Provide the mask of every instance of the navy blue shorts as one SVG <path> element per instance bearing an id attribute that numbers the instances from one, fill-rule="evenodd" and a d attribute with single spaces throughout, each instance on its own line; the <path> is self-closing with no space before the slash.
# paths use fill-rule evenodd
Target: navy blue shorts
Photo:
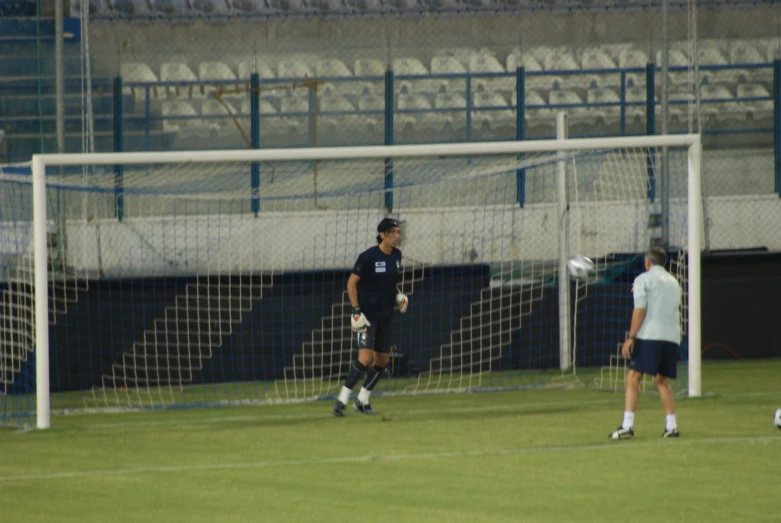
<path id="1" fill-rule="evenodd" d="M 630 369 L 650 375 L 654 376 L 658 374 L 674 380 L 677 376 L 677 364 L 679 352 L 679 344 L 667 341 L 636 339 L 633 348 L 629 365 Z"/>
<path id="2" fill-rule="evenodd" d="M 358 349 L 370 349 L 380 353 L 389 353 L 392 342 L 392 316 L 377 320 L 372 320 L 370 325 L 365 333 L 356 333 Z"/>

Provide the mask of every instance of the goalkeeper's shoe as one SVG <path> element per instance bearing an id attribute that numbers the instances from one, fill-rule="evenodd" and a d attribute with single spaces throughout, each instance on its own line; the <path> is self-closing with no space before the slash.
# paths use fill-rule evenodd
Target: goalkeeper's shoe
<path id="1" fill-rule="evenodd" d="M 633 438 L 634 434 L 633 427 L 627 428 L 626 429 L 619 425 L 618 429 L 613 432 L 609 435 L 609 439 L 629 439 Z"/>
<path id="2" fill-rule="evenodd" d="M 345 404 L 338 400 L 337 399 L 334 406 L 332 411 L 334 416 L 339 417 L 344 417 L 345 413 Z"/>
<path id="3" fill-rule="evenodd" d="M 665 429 L 661 436 L 664 438 L 676 438 L 680 437 L 680 434 L 677 428 L 673 428 L 675 429 Z"/>
<path id="4" fill-rule="evenodd" d="M 365 414 L 371 415 L 375 415 L 376 411 L 372 408 L 370 404 L 364 404 L 356 399 L 353 405 L 355 411 Z"/>

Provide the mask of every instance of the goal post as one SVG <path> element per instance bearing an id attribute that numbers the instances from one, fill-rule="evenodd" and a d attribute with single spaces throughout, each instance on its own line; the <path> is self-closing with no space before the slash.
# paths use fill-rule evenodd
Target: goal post
<path id="1" fill-rule="evenodd" d="M 34 155 L 32 162 L 32 254 L 34 261 L 34 345 L 37 428 L 51 427 L 50 345 L 52 240 L 49 189 L 70 190 L 70 180 L 46 173 L 52 167 L 88 171 L 122 164 L 128 181 L 138 167 L 139 186 L 120 193 L 108 173 L 90 178 L 74 190 L 95 199 L 136 198 L 127 217 L 105 222 L 96 233 L 98 239 L 81 242 L 102 253 L 121 248 L 125 239 L 110 237 L 121 226 L 138 228 L 130 242 L 152 252 L 168 266 L 154 271 L 166 276 L 176 267 L 188 278 L 185 290 L 173 294 L 151 330 L 147 328 L 131 350 L 125 349 L 101 384 L 92 385 L 94 398 L 134 393 L 138 403 L 119 401 L 110 405 L 145 408 L 171 405 L 158 399 L 162 388 L 176 387 L 174 404 L 197 386 L 192 377 L 215 365 L 218 351 L 238 335 L 236 325 L 248 318 L 262 288 L 304 274 L 300 288 L 322 285 L 317 270 L 349 270 L 356 253 L 372 245 L 375 221 L 388 214 L 401 218 L 406 288 L 412 291 L 410 309 L 414 310 L 418 289 L 431 317 L 404 316 L 399 359 L 421 348 L 402 345 L 432 344 L 424 355 L 404 361 L 405 370 L 395 370 L 400 385 L 389 392 L 408 393 L 528 387 L 533 382 L 504 377 L 556 368 L 573 375 L 615 353 L 606 333 L 582 333 L 590 323 L 576 318 L 573 326 L 559 325 L 565 332 L 542 333 L 551 316 L 536 309 L 561 277 L 563 250 L 592 249 L 609 285 L 632 272 L 632 259 L 649 248 L 646 216 L 655 203 L 643 201 L 652 151 L 663 146 L 685 152 L 685 197 L 678 204 L 686 311 L 688 396 L 700 396 L 700 254 L 703 223 L 701 193 L 701 145 L 699 135 L 662 136 L 430 145 L 288 149 Z M 322 307 L 297 354 L 280 354 L 276 365 L 284 370 L 268 377 L 222 369 L 209 371 L 245 384 L 265 379 L 273 383 L 274 401 L 310 399 L 335 393 L 352 350 L 339 279 L 328 275 L 328 298 L 314 306 Z M 241 171 L 252 163 L 278 183 L 273 174 L 319 165 L 320 194 L 291 177 L 283 192 L 264 199 L 262 182 L 259 216 L 268 221 L 258 228 L 249 190 L 222 187 L 220 196 L 203 186 L 224 170 Z M 556 172 L 574 179 L 571 221 L 557 242 L 558 224 L 549 229 L 548 216 L 556 207 Z M 591 299 L 613 310 L 615 297 L 597 289 L 600 283 L 573 289 L 574 309 L 561 322 L 586 313 Z M 520 207 L 508 185 L 521 163 L 544 197 Z M 393 159 L 396 186 L 366 185 L 361 177 L 368 164 L 384 175 L 387 159 Z M 556 337 L 555 356 L 529 355 L 529 343 Z M 214 401 L 198 400 L 195 404 L 245 404 L 253 398 L 215 396 Z M 581 341 L 604 347 L 599 354 L 575 355 Z M 73 230 L 98 227 L 86 210 Z M 354 177 L 328 190 L 327 179 L 349 174 Z M 420 341 L 431 320 L 443 332 Z M 165 185 L 158 175 L 182 178 L 174 189 Z M 132 207 L 147 209 L 145 218 L 133 223 Z M 93 268 L 77 279 L 106 278 Z M 438 294 L 452 300 L 432 313 Z M 131 255 L 118 253 L 117 263 L 136 264 Z M 171 339 L 186 337 L 188 342 L 174 351 Z M 307 301 L 292 306 L 309 316 Z M 316 207 L 305 208 L 301 202 L 315 199 Z M 240 261 L 232 254 L 250 248 Z M 314 231 L 298 242 L 291 236 Z M 159 238 L 145 233 L 157 226 Z M 248 237 L 263 245 L 247 246 Z M 220 364 L 237 366 L 235 358 Z M 469 273 L 469 284 L 458 278 Z"/>

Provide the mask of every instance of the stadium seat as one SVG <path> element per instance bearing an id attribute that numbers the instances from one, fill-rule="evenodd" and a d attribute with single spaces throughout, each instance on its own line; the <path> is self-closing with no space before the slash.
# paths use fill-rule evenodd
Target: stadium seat
<path id="1" fill-rule="evenodd" d="M 549 107 L 547 102 L 539 92 L 535 91 L 528 91 L 525 96 L 525 116 L 526 122 L 529 127 L 543 128 L 547 130 L 555 128 L 555 110 Z M 514 91 L 511 97 L 511 106 L 517 107 L 517 97 Z"/>
<path id="2" fill-rule="evenodd" d="M 347 97 L 341 96 L 323 96 L 319 98 L 319 111 L 318 128 L 330 133 L 345 133 L 351 129 L 355 129 L 358 124 L 364 119 L 354 113 L 356 109 L 352 102 Z M 324 113 L 348 113 L 346 114 L 322 114 Z"/>
<path id="3" fill-rule="evenodd" d="M 273 115 L 279 112 L 273 103 L 271 98 L 261 97 L 259 100 L 259 115 Z M 245 117 L 251 115 L 251 101 L 247 98 L 241 101 L 240 114 Z"/>
<path id="4" fill-rule="evenodd" d="M 745 98 L 764 98 L 764 100 L 757 100 L 737 102 L 746 107 L 747 112 L 752 114 L 755 119 L 771 117 L 772 118 L 774 106 L 770 93 L 764 85 L 760 84 L 741 84 L 737 86 L 736 98 L 740 99 Z"/>
<path id="5" fill-rule="evenodd" d="M 313 67 L 316 60 L 314 56 L 310 55 L 289 55 L 281 58 L 278 64 L 278 77 L 288 79 L 302 80 L 306 78 L 314 78 L 314 71 Z"/>
<path id="6" fill-rule="evenodd" d="M 199 118 L 192 118 L 200 115 L 190 102 L 182 100 L 176 100 L 174 101 L 166 101 L 162 103 L 163 129 L 167 131 L 177 132 L 182 134 L 199 135 L 207 134 L 212 130 L 219 129 L 219 125 L 213 122 L 208 123 Z M 188 117 L 180 119 L 165 119 L 165 117 Z"/>
<path id="7" fill-rule="evenodd" d="M 233 124 L 231 116 L 238 116 L 235 107 L 228 101 L 223 101 L 223 103 L 213 99 L 209 99 L 204 101 L 201 107 L 201 115 L 205 117 L 203 121 L 213 126 L 220 127 L 218 128 L 226 127 Z"/>
<path id="8" fill-rule="evenodd" d="M 649 61 L 648 55 L 644 51 L 636 49 L 625 49 L 619 54 L 618 61 L 618 67 L 623 69 L 634 68 L 645 68 Z"/>
<path id="9" fill-rule="evenodd" d="M 521 54 L 517 50 L 508 55 L 507 62 L 507 72 L 516 72 L 517 68 L 523 66 L 526 74 L 525 81 L 525 86 L 527 90 L 539 90 L 547 92 L 553 88 L 555 84 L 562 85 L 564 77 L 547 75 L 543 76 L 531 76 L 528 74 L 544 70 L 539 61 L 530 53 Z M 513 91 L 515 87 L 513 81 Z"/>
<path id="10" fill-rule="evenodd" d="M 392 59 L 391 66 L 393 71 L 396 76 L 429 76 L 429 71 L 419 59 L 410 57 L 401 57 Z M 410 94 L 416 92 L 420 93 L 425 92 L 433 93 L 438 91 L 442 82 L 441 80 L 421 79 L 410 79 L 406 80 L 400 80 L 398 83 L 400 92 L 406 92 Z"/>
<path id="11" fill-rule="evenodd" d="M 414 129 L 436 127 L 436 119 L 431 118 L 433 113 L 427 111 L 426 113 L 398 114 L 394 120 L 402 128 L 410 126 Z M 398 97 L 398 110 L 432 110 L 432 104 L 425 95 L 412 93 L 413 94 L 400 94 Z"/>
<path id="12" fill-rule="evenodd" d="M 349 77 L 353 76 L 352 73 L 342 60 L 334 58 L 328 58 L 317 61 L 315 69 L 317 78 L 338 77 Z"/>
<path id="13" fill-rule="evenodd" d="M 191 9 L 186 0 L 150 0 L 151 6 L 154 11 L 168 15 L 180 15 L 188 13 Z"/>
<path id="14" fill-rule="evenodd" d="M 743 121 L 749 111 L 748 105 L 742 103 L 736 102 L 732 92 L 725 85 L 707 85 L 700 88 L 701 108 L 703 115 L 710 116 L 721 122 L 731 120 Z"/>
<path id="15" fill-rule="evenodd" d="M 382 128 L 384 121 L 385 101 L 383 96 L 368 94 L 360 96 L 357 100 L 357 109 L 360 111 L 370 111 L 377 114 L 365 114 L 357 115 L 363 122 L 363 127 L 378 130 Z"/>
<path id="16" fill-rule="evenodd" d="M 769 63 L 773 61 L 768 56 L 768 44 L 764 41 L 748 40 L 733 42 L 729 47 L 729 60 L 732 65 Z M 734 70 L 739 82 L 765 82 L 769 83 L 773 81 L 773 70 L 771 66 L 764 68 L 756 69 Z"/>
<path id="17" fill-rule="evenodd" d="M 593 124 L 597 117 L 587 108 L 583 106 L 583 100 L 575 91 L 563 89 L 553 90 L 549 93 L 549 102 L 551 106 L 570 105 L 574 105 L 574 107 L 558 107 L 555 111 L 566 111 L 571 124 L 579 124 L 584 123 Z"/>
<path id="18" fill-rule="evenodd" d="M 275 78 L 275 74 L 270 61 L 267 60 L 269 59 L 265 57 L 261 60 L 257 60 L 253 58 L 244 59 L 239 62 L 238 69 L 238 80 L 246 80 L 250 79 L 251 74 L 256 71 L 256 64 L 257 66 L 257 71 L 261 79 L 266 78 Z"/>
<path id="19" fill-rule="evenodd" d="M 312 10 L 307 10 L 304 0 L 266 0 L 267 9 L 277 12 L 290 13 L 302 13 Z"/>
<path id="20" fill-rule="evenodd" d="M 236 80 L 236 75 L 230 68 L 227 63 L 218 61 L 207 61 L 199 64 L 198 69 L 198 75 L 201 81 L 209 81 L 213 82 L 218 81 L 225 81 L 232 82 Z"/>
<path id="21" fill-rule="evenodd" d="M 547 71 L 559 71 L 580 70 L 581 67 L 576 58 L 574 53 L 569 48 L 551 48 L 550 52 L 545 53 L 543 61 L 543 68 Z"/>
<path id="22" fill-rule="evenodd" d="M 374 12 L 383 10 L 382 4 L 381 0 L 344 0 L 344 4 L 349 10 L 353 10 L 361 12 Z"/>
<path id="23" fill-rule="evenodd" d="M 290 90 L 285 92 L 280 101 L 280 113 L 283 113 L 283 126 L 292 132 L 299 133 L 308 126 L 310 110 L 309 93 L 309 89 L 300 89 L 295 91 Z M 291 113 L 300 113 L 298 114 L 289 114 Z"/>
<path id="24" fill-rule="evenodd" d="M 195 74 L 185 62 L 166 62 L 161 65 L 160 74 L 160 78 L 161 82 L 171 82 L 175 84 L 173 88 L 165 87 L 167 94 L 173 94 L 176 96 L 184 96 L 192 98 L 198 98 L 206 96 L 206 92 L 202 85 L 199 85 L 199 80 Z"/>
<path id="25" fill-rule="evenodd" d="M 275 10 L 268 7 L 264 0 L 227 0 L 228 9 L 240 13 L 245 13 L 250 14 L 257 13 L 272 12 Z"/>
<path id="26" fill-rule="evenodd" d="M 458 0 L 420 0 L 421 6 L 428 9 L 442 11 L 452 11 L 464 8 L 463 7 L 463 4 Z"/>
<path id="27" fill-rule="evenodd" d="M 696 99 L 694 94 L 685 90 L 677 91 L 674 90 L 669 93 L 668 115 L 670 119 L 677 118 L 682 122 L 687 121 L 691 110 L 696 103 Z M 661 111 L 661 108 L 657 106 L 657 111 Z"/>
<path id="28" fill-rule="evenodd" d="M 384 0 L 383 5 L 393 12 L 396 11 L 415 11 L 419 12 L 423 10 L 423 7 L 415 0 Z"/>
<path id="29" fill-rule="evenodd" d="M 741 73 L 736 70 L 703 70 L 701 66 L 708 66 L 712 65 L 719 66 L 725 66 L 729 64 L 726 56 L 722 49 L 722 43 L 719 41 L 704 40 L 699 43 L 698 52 L 701 80 L 708 79 L 705 83 L 714 84 L 726 84 L 732 87 L 736 84 Z"/>
<path id="30" fill-rule="evenodd" d="M 354 71 L 356 77 L 384 77 L 387 69 L 383 61 L 379 60 L 362 58 L 363 59 L 356 59 L 354 63 Z"/>
<path id="31" fill-rule="evenodd" d="M 617 64 L 609 54 L 602 47 L 584 49 L 581 55 L 581 65 L 583 70 L 606 69 L 611 70 L 617 69 Z M 620 86 L 620 73 L 616 70 L 616 72 L 611 74 L 591 74 L 584 77 L 581 83 L 588 82 L 587 88 L 590 89 L 597 87 L 601 88 L 612 87 L 616 88 Z"/>
<path id="32" fill-rule="evenodd" d="M 535 56 L 530 53 L 523 53 L 519 50 L 515 50 L 508 55 L 506 63 L 506 70 L 509 72 L 515 72 L 518 67 L 524 67 L 526 73 L 536 71 L 541 71 L 543 70 L 542 66 Z"/>
<path id="33" fill-rule="evenodd" d="M 431 74 L 455 74 L 464 75 L 464 79 L 443 79 L 439 80 L 439 86 L 437 90 L 454 91 L 465 92 L 466 88 L 466 83 L 465 79 L 467 74 L 467 70 L 463 63 L 454 56 L 434 56 L 431 61 Z"/>
<path id="34" fill-rule="evenodd" d="M 464 129 L 466 121 L 466 99 L 463 94 L 451 92 L 440 92 L 435 96 L 434 105 L 435 109 L 450 109 L 455 111 L 442 112 L 432 113 L 432 123 L 444 128 Z"/>
<path id="35" fill-rule="evenodd" d="M 587 91 L 587 98 L 586 100 L 588 104 L 596 104 L 611 103 L 617 105 L 601 106 L 590 108 L 593 114 L 602 118 L 606 124 L 610 125 L 620 121 L 620 96 L 614 89 L 606 88 L 600 88 L 596 89 L 591 89 Z"/>
<path id="36" fill-rule="evenodd" d="M 468 70 L 473 73 L 502 73 L 506 72 L 505 68 L 491 51 L 487 50 L 479 50 L 470 54 L 468 58 Z"/>
<path id="37" fill-rule="evenodd" d="M 312 10 L 319 13 L 335 12 L 345 11 L 344 5 L 341 0 L 306 0 L 305 5 L 302 1 L 301 5 L 308 11 Z"/>
<path id="38" fill-rule="evenodd" d="M 668 63 L 670 67 L 689 67 L 689 60 L 687 55 L 683 50 L 673 48 L 669 50 L 668 57 Z M 671 88 L 688 88 L 688 72 L 684 71 L 680 71 L 678 72 L 671 72 L 669 76 Z M 656 65 L 661 67 L 662 61 L 662 52 L 660 49 L 656 54 Z"/>
<path id="39" fill-rule="evenodd" d="M 764 63 L 768 61 L 766 45 L 758 41 L 746 40 L 744 41 L 734 41 L 729 44 L 729 62 L 734 65 L 751 64 Z"/>
<path id="40" fill-rule="evenodd" d="M 472 117 L 473 127 L 477 128 L 486 127 L 493 129 L 500 127 L 510 127 L 515 125 L 516 117 L 516 113 L 514 109 L 509 106 L 507 100 L 500 93 L 491 91 L 482 91 L 474 94 L 472 100 L 473 109 Z M 505 109 L 488 111 L 479 109 L 489 107 L 493 108 L 502 107 Z"/>
<path id="41" fill-rule="evenodd" d="M 616 68 L 616 63 L 604 49 L 600 47 L 595 48 L 587 48 L 582 51 L 581 56 L 581 65 L 582 69 L 612 69 Z"/>
<path id="42" fill-rule="evenodd" d="M 120 74 L 124 84 L 133 83 L 142 83 L 155 84 L 160 80 L 147 64 L 136 62 L 126 62 L 120 64 Z M 146 88 L 139 86 L 129 86 L 123 88 L 123 94 L 127 94 L 138 99 L 144 99 L 146 92 Z M 157 97 L 159 93 L 156 85 L 150 86 L 150 96 Z"/>
<path id="43" fill-rule="evenodd" d="M 119 14 L 131 17 L 133 16 L 146 15 L 150 15 L 151 9 L 147 0 L 109 0 L 111 9 Z"/>
<path id="44" fill-rule="evenodd" d="M 617 65 L 621 69 L 640 69 L 644 70 L 649 62 L 649 57 L 644 51 L 630 48 L 624 49 L 619 53 Z M 641 85 L 645 83 L 645 72 L 626 72 L 625 77 L 626 85 L 632 87 Z"/>
<path id="45" fill-rule="evenodd" d="M 364 94 L 372 94 L 375 89 L 375 84 L 369 82 L 347 81 L 323 82 L 318 84 L 318 95 L 323 96 L 346 96 L 353 99 Z"/>
<path id="46" fill-rule="evenodd" d="M 160 79 L 164 82 L 185 82 L 198 81 L 197 77 L 187 64 L 180 62 L 168 62 L 162 64 L 161 67 Z"/>
<path id="47" fill-rule="evenodd" d="M 468 59 L 468 69 L 470 73 L 505 73 L 506 71 L 504 67 L 494 55 L 490 51 L 482 50 L 471 54 Z M 509 93 L 515 88 L 516 80 L 514 74 L 512 76 L 504 77 L 473 78 L 471 82 L 473 91 L 502 91 Z"/>
<path id="48" fill-rule="evenodd" d="M 359 111 L 385 111 L 385 102 L 384 97 L 376 95 L 368 94 L 359 97 L 357 102 Z"/>
<path id="49" fill-rule="evenodd" d="M 631 88 L 627 88 L 625 92 L 626 104 L 637 104 L 635 105 L 627 105 L 626 112 L 627 123 L 636 118 L 643 120 L 645 120 L 647 115 L 646 107 L 647 101 L 646 87 L 635 87 Z M 655 97 L 655 101 L 658 102 L 658 98 Z"/>
<path id="50" fill-rule="evenodd" d="M 233 13 L 232 8 L 228 5 L 227 0 L 191 0 L 192 9 L 194 12 L 206 15 L 228 15 Z"/>

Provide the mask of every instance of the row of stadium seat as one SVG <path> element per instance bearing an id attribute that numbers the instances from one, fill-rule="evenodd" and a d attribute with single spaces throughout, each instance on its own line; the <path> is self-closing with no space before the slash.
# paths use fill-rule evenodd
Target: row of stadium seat
<path id="1" fill-rule="evenodd" d="M 499 73 L 514 72 L 520 65 L 528 72 L 544 71 L 573 72 L 585 70 L 643 69 L 650 60 L 646 52 L 628 44 L 579 49 L 544 47 L 534 47 L 523 52 L 519 50 L 511 52 L 502 60 L 490 51 L 476 50 L 451 51 L 431 57 L 430 61 L 414 57 L 399 57 L 391 60 L 390 67 L 398 75 L 426 75 Z M 281 78 L 382 77 L 388 68 L 383 60 L 360 58 L 349 64 L 339 58 L 322 58 L 307 54 L 293 54 L 275 58 L 265 55 L 257 61 L 253 58 L 237 59 L 234 64 L 219 60 L 204 61 L 193 67 L 186 61 L 170 61 L 162 63 L 159 68 L 159 75 L 148 65 L 142 62 L 129 62 L 121 64 L 121 75 L 128 82 L 223 80 L 245 79 L 256 69 L 261 78 Z M 699 42 L 699 65 L 724 66 L 766 64 L 779 57 L 779 40 L 764 40 Z M 672 46 L 669 56 L 670 67 L 689 67 L 689 58 L 682 42 Z M 657 64 L 661 63 L 661 50 L 654 57 Z M 768 74 L 763 68 L 755 74 Z M 740 73 L 730 72 L 731 77 Z"/>
<path id="2" fill-rule="evenodd" d="M 607 8 L 647 7 L 657 5 L 653 0 L 89 0 L 90 14 L 98 17 L 199 16 L 271 15 L 278 14 L 349 13 L 414 12 L 441 11 L 524 9 L 567 9 L 596 9 L 603 10 Z M 722 0 L 723 5 L 756 3 L 751 0 Z M 80 0 L 71 0 L 71 10 L 76 14 L 80 12 Z M 682 7 L 687 2 L 673 0 L 670 5 Z"/>
<path id="3" fill-rule="evenodd" d="M 600 119 L 609 124 L 618 122 L 620 118 L 620 99 L 616 91 L 608 89 L 589 90 L 586 101 L 571 91 L 552 91 L 548 102 L 535 92 L 528 93 L 526 100 L 528 120 L 552 120 L 556 106 L 566 106 L 572 120 L 590 124 Z M 205 129 L 217 129 L 225 125 L 232 125 L 232 116 L 247 119 L 250 114 L 250 102 L 248 98 L 234 99 L 228 97 L 221 100 L 205 100 L 200 104 L 179 100 L 163 102 L 161 112 L 165 130 L 199 132 Z M 432 98 L 421 94 L 399 95 L 395 109 L 398 113 L 395 118 L 401 125 L 436 127 L 448 123 L 460 122 L 465 124 L 467 102 L 464 96 L 441 93 Z M 751 100 L 741 103 L 720 87 L 701 93 L 703 113 L 720 119 L 747 119 L 772 118 L 773 104 L 765 87 L 758 84 L 747 84 L 740 89 L 739 96 Z M 347 96 L 321 96 L 317 102 L 320 122 L 338 125 L 376 124 L 382 120 L 385 109 L 384 98 L 377 96 L 358 97 L 357 104 Z M 515 125 L 515 95 L 509 100 L 497 92 L 482 92 L 473 97 L 471 119 L 477 126 Z M 262 118 L 280 117 L 291 126 L 305 126 L 312 109 L 309 98 L 304 96 L 272 97 L 260 98 L 259 112 Z M 625 112 L 627 120 L 645 117 L 645 89 L 637 88 L 627 91 Z M 669 110 L 670 117 L 683 119 L 690 103 L 694 102 L 690 95 L 672 94 Z"/>

